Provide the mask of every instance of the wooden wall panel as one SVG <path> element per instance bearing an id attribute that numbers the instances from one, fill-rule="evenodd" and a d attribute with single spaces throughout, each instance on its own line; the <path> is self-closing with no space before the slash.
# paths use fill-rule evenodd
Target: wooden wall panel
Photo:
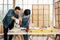
<path id="1" fill-rule="evenodd" d="M 58 28 L 60 28 L 60 2 L 58 2 L 60 1 L 56 2 L 54 8 L 55 6 L 54 12 L 55 10 L 55 26 Z"/>
<path id="2" fill-rule="evenodd" d="M 58 8 L 59 6 L 57 1 L 55 4 L 55 8 Z"/>
<path id="3" fill-rule="evenodd" d="M 0 25 L 0 34 L 3 33 L 3 29 L 4 30 L 2 25 Z"/>
<path id="4" fill-rule="evenodd" d="M 48 4 L 33 4 L 32 7 L 32 19 L 33 23 L 37 23 L 34 25 L 37 25 L 37 27 L 48 25 L 46 26 L 50 26 L 50 5 Z M 35 21 L 37 22 L 34 22 Z"/>
<path id="5" fill-rule="evenodd" d="M 44 17 L 45 22 L 47 20 L 48 22 L 49 18 L 48 20 L 48 14 L 45 14 Z"/>
<path id="6" fill-rule="evenodd" d="M 34 4 L 32 8 L 34 9 L 38 9 L 38 5 L 36 4 L 37 5 Z"/>
<path id="7" fill-rule="evenodd" d="M 58 15 L 56 15 L 56 21 L 58 21 Z"/>
<path id="8" fill-rule="evenodd" d="M 49 9 L 49 7 L 46 3 L 44 6 L 44 9 Z"/>
<path id="9" fill-rule="evenodd" d="M 43 9 L 43 5 L 41 3 L 39 6 L 39 9 Z"/>
<path id="10" fill-rule="evenodd" d="M 60 4 L 60 2 L 58 3 Z M 58 6 L 60 7 L 60 5 Z"/>
<path id="11" fill-rule="evenodd" d="M 39 10 L 39 14 L 43 14 L 43 10 Z"/>
<path id="12" fill-rule="evenodd" d="M 46 10 L 44 10 L 44 14 L 47 14 L 47 16 L 49 12 L 48 9 Z"/>
<path id="13" fill-rule="evenodd" d="M 48 21 L 44 21 L 44 25 L 47 26 L 49 26 L 48 23 L 49 25 Z"/>
<path id="14" fill-rule="evenodd" d="M 39 25 L 40 27 L 43 26 L 43 21 L 39 21 Z"/>
<path id="15" fill-rule="evenodd" d="M 42 21 L 43 19 L 43 14 L 39 15 L 39 21 Z"/>

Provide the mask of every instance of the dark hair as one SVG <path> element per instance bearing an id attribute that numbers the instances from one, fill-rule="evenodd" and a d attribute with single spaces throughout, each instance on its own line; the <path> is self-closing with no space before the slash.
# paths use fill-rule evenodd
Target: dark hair
<path id="1" fill-rule="evenodd" d="M 16 5 L 15 10 L 21 10 L 21 8 L 17 6 Z"/>
<path id="2" fill-rule="evenodd" d="M 25 9 L 24 14 L 25 16 L 30 15 L 30 9 Z"/>

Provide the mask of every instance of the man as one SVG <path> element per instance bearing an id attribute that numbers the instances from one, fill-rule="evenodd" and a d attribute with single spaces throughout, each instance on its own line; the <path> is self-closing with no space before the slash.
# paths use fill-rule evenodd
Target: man
<path id="1" fill-rule="evenodd" d="M 16 19 L 17 21 L 19 17 L 19 14 L 21 11 L 20 7 L 15 7 L 15 9 L 10 9 L 7 13 L 3 20 L 4 33 L 4 40 L 8 40 L 12 40 L 13 35 L 9 35 L 9 39 L 8 39 L 7 35 L 8 31 L 8 27 L 10 30 L 14 27 L 14 23 Z M 17 23 L 19 24 L 18 21 Z"/>

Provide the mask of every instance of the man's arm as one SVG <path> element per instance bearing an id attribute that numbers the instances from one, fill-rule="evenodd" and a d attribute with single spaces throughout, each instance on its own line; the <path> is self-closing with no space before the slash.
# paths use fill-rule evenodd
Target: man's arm
<path id="1" fill-rule="evenodd" d="M 19 24 L 19 18 L 18 20 L 15 16 L 14 18 L 14 14 L 13 10 L 9 10 L 7 14 L 7 17 L 13 20 L 15 20 L 16 23 Z"/>
<path id="2" fill-rule="evenodd" d="M 11 19 L 16 20 L 18 18 L 16 18 L 13 16 L 12 15 Z"/>
<path id="3" fill-rule="evenodd" d="M 15 20 L 18 19 L 14 17 L 14 14 L 12 9 L 10 9 L 7 14 L 7 18 L 8 17 L 12 19 Z"/>

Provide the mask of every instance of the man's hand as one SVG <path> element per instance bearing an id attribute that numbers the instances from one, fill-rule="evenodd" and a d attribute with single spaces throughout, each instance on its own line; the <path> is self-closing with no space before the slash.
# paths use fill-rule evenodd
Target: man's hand
<path id="1" fill-rule="evenodd" d="M 19 19 L 17 19 L 15 20 L 16 24 L 19 24 Z"/>
<path id="2" fill-rule="evenodd" d="M 16 20 L 16 18 L 14 16 L 10 17 L 14 20 Z"/>
<path id="3" fill-rule="evenodd" d="M 14 20 L 15 20 L 16 23 L 19 24 L 19 19 L 18 19 L 13 16 L 14 17 L 10 17 Z"/>

